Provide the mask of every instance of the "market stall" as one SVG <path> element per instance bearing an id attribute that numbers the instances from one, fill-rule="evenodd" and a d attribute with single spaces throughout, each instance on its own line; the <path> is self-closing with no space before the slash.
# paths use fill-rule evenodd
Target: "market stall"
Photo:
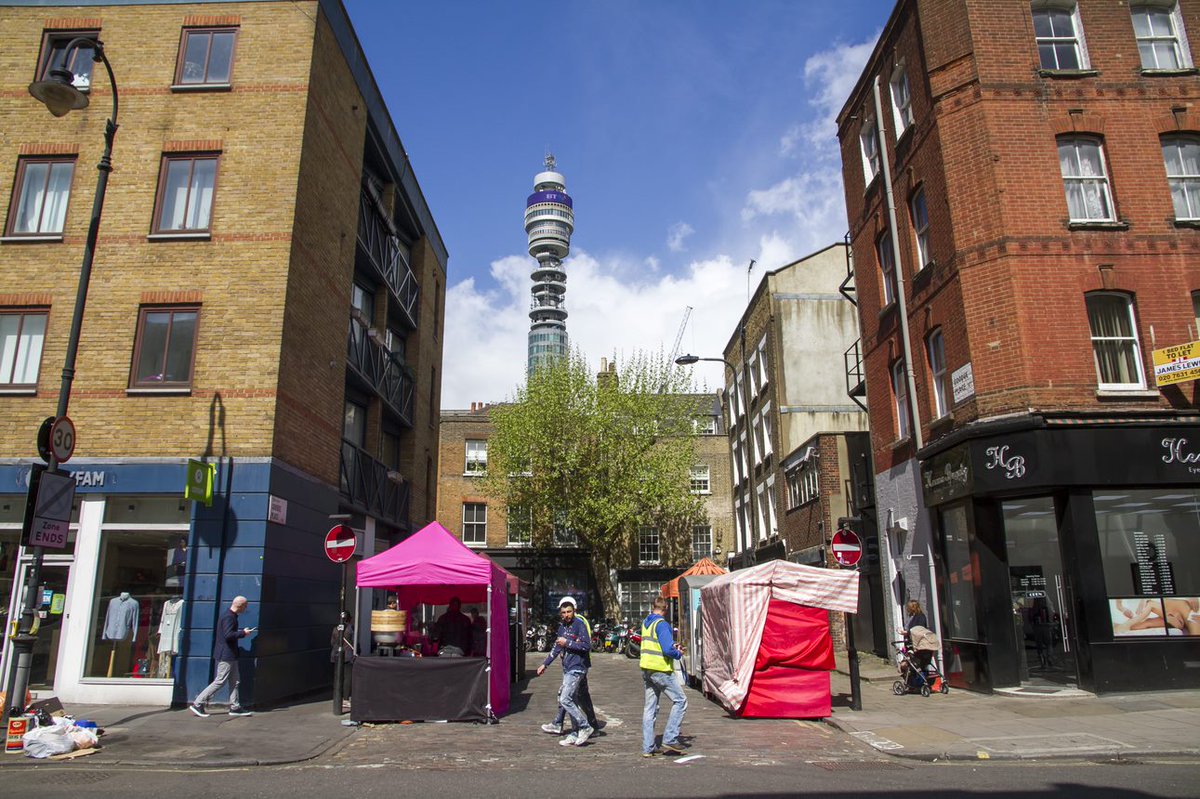
<path id="1" fill-rule="evenodd" d="M 485 655 L 475 657 L 396 657 L 364 656 L 356 659 L 353 668 L 354 693 L 350 717 L 356 721 L 445 720 L 489 720 L 508 712 L 510 695 L 509 631 L 507 594 L 515 578 L 486 557 L 470 550 L 436 521 L 383 553 L 361 561 L 357 567 L 357 587 L 394 591 L 409 620 L 415 618 L 412 612 L 419 604 L 444 605 L 456 597 L 464 604 L 485 605 L 486 639 Z"/>
<path id="2" fill-rule="evenodd" d="M 740 717 L 817 718 L 828 716 L 831 710 L 830 672 L 835 668 L 828 611 L 856 612 L 859 574 L 855 571 L 817 568 L 775 559 L 758 566 L 721 575 L 700 589 L 704 630 L 703 681 L 704 690 L 716 696 L 726 709 Z"/>

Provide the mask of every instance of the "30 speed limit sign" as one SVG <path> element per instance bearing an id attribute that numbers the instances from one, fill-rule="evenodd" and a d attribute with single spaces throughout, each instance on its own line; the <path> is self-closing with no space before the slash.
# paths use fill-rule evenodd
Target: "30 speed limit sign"
<path id="1" fill-rule="evenodd" d="M 76 430 L 74 424 L 69 417 L 64 416 L 55 419 L 50 430 L 50 449 L 57 463 L 65 463 L 72 457 L 76 442 Z"/>

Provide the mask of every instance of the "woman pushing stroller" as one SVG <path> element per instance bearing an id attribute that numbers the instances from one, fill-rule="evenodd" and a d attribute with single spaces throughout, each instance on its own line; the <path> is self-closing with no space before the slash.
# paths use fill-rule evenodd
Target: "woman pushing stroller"
<path id="1" fill-rule="evenodd" d="M 901 660 L 898 668 L 903 678 L 894 682 L 893 691 L 898 695 L 910 692 L 919 692 L 926 696 L 935 691 L 947 693 L 949 687 L 939 670 L 933 664 L 933 657 L 940 647 L 939 639 L 928 627 L 927 618 L 917 600 L 910 600 L 906 606 L 908 616 L 903 633 L 904 641 L 894 642 Z"/>

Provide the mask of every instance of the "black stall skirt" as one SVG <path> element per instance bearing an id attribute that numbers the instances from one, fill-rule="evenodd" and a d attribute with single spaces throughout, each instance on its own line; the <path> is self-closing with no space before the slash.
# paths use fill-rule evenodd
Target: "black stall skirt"
<path id="1" fill-rule="evenodd" d="M 351 719 L 355 721 L 385 721 L 426 720 L 487 721 L 488 674 L 486 658 L 475 657 L 425 658 L 391 657 L 359 657 L 353 663 Z"/>

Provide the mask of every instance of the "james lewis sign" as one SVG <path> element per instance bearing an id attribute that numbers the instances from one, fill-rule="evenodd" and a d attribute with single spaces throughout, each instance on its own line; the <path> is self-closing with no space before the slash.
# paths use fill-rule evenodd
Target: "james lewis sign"
<path id="1" fill-rule="evenodd" d="M 1200 379 L 1200 341 L 1197 341 L 1153 351 L 1153 359 L 1156 382 L 1158 387 L 1192 381 Z"/>

